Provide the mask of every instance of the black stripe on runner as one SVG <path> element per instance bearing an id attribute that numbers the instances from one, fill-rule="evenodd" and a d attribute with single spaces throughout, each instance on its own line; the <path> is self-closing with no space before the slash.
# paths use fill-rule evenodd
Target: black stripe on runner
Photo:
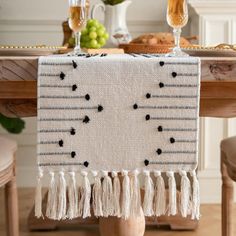
<path id="1" fill-rule="evenodd" d="M 149 164 L 153 164 L 164 165 L 193 165 L 198 163 L 196 162 L 163 162 L 149 161 Z"/>
<path id="2" fill-rule="evenodd" d="M 50 66 L 54 66 L 55 64 L 55 66 L 68 65 L 72 65 L 72 63 L 70 62 L 64 62 L 66 63 L 58 62 L 43 62 L 38 65 Z"/>
<path id="3" fill-rule="evenodd" d="M 42 84 L 43 85 L 39 85 L 39 87 L 46 88 L 72 88 L 73 85 L 56 85 Z"/>
<path id="4" fill-rule="evenodd" d="M 57 122 L 64 121 L 82 121 L 84 123 L 89 123 L 90 119 L 87 115 L 83 118 L 41 118 L 37 120 L 42 122 L 47 121 L 53 121 Z"/>
<path id="5" fill-rule="evenodd" d="M 41 107 L 38 109 L 43 110 L 91 110 L 99 108 L 94 106 L 92 107 Z"/>
<path id="6" fill-rule="evenodd" d="M 186 62 L 164 62 L 164 65 L 198 65 L 198 63 Z"/>
<path id="7" fill-rule="evenodd" d="M 172 121 L 179 120 L 186 120 L 193 121 L 197 120 L 197 118 L 189 117 L 150 117 L 149 121 L 150 120 L 174 120 Z"/>
<path id="8" fill-rule="evenodd" d="M 58 141 L 42 141 L 37 144 L 39 144 L 43 145 L 44 144 L 58 144 Z"/>
<path id="9" fill-rule="evenodd" d="M 151 97 L 156 98 L 196 98 L 199 96 L 193 95 L 151 95 Z"/>
<path id="10" fill-rule="evenodd" d="M 177 76 L 187 77 L 192 77 L 200 75 L 196 73 L 177 73 L 177 75 L 175 78 L 179 77 Z"/>
<path id="11" fill-rule="evenodd" d="M 39 119 L 37 120 L 39 121 L 82 121 L 86 118 L 41 118 Z"/>
<path id="12" fill-rule="evenodd" d="M 162 130 L 166 132 L 196 132 L 197 130 L 198 129 L 186 128 L 163 128 Z"/>
<path id="13" fill-rule="evenodd" d="M 39 110 L 95 110 L 102 111 L 103 109 L 99 104 L 98 106 L 84 107 L 61 107 L 63 106 L 58 107 L 54 106 L 56 107 L 39 107 Z M 99 109 L 101 108 L 102 110 Z"/>
<path id="14" fill-rule="evenodd" d="M 87 161 L 82 162 L 84 163 L 78 162 L 72 162 L 70 163 L 66 162 L 68 163 L 63 162 L 59 163 L 40 163 L 38 164 L 39 168 L 41 165 L 41 167 L 54 166 L 79 166 L 77 165 L 85 166 L 86 168 L 88 167 L 90 163 Z"/>
<path id="15" fill-rule="evenodd" d="M 71 152 L 43 152 L 41 153 L 36 154 L 40 156 L 57 155 L 71 155 Z"/>
<path id="16" fill-rule="evenodd" d="M 196 84 L 164 84 L 164 87 L 177 87 L 184 88 L 182 87 L 187 88 L 195 88 L 199 86 Z"/>
<path id="17" fill-rule="evenodd" d="M 136 109 L 197 109 L 197 106 L 140 106 L 138 104 Z"/>
<path id="18" fill-rule="evenodd" d="M 46 167 L 47 166 L 77 166 L 75 165 L 79 166 L 78 165 L 84 166 L 84 163 L 39 163 L 38 166 Z"/>
<path id="19" fill-rule="evenodd" d="M 174 141 L 177 143 L 195 143 L 198 141 L 196 140 L 182 140 L 184 139 L 180 140 L 182 139 L 178 140 L 178 139 Z"/>
<path id="20" fill-rule="evenodd" d="M 65 132 L 69 132 L 72 130 L 70 129 L 42 129 L 44 130 L 39 130 L 39 133 L 50 133 Z"/>
<path id="21" fill-rule="evenodd" d="M 176 150 L 178 151 L 162 151 L 161 155 L 162 154 L 196 154 L 196 151 L 182 151 Z"/>
<path id="22" fill-rule="evenodd" d="M 62 96 L 54 95 L 56 96 L 46 95 L 42 95 L 37 98 L 44 99 L 76 99 L 85 98 L 85 96 Z"/>
<path id="23" fill-rule="evenodd" d="M 60 76 L 60 72 L 59 74 L 51 74 L 47 73 L 43 73 L 38 75 L 41 77 L 55 77 Z"/>

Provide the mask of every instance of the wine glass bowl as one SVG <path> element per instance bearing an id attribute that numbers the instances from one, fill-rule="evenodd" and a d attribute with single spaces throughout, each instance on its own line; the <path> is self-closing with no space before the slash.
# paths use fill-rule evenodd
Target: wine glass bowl
<path id="1" fill-rule="evenodd" d="M 85 25 L 86 24 L 86 20 L 84 16 L 83 18 L 81 15 L 82 11 L 81 7 L 77 6 L 71 6 L 70 9 L 69 26 L 73 31 L 75 33 L 76 33 L 82 30 L 82 29 Z"/>
<path id="2" fill-rule="evenodd" d="M 188 9 L 187 0 L 168 0 L 167 13 L 167 19 L 168 25 L 172 27 L 175 41 L 175 47 L 171 50 L 173 51 L 167 55 L 169 56 L 189 56 L 181 50 L 180 45 L 180 41 L 181 29 L 187 24 L 188 20 Z"/>
<path id="3" fill-rule="evenodd" d="M 74 52 L 72 53 L 76 54 L 81 53 L 80 40 L 81 34 L 81 30 L 85 27 L 87 19 L 88 7 L 87 3 L 86 5 L 86 0 L 69 0 L 69 21 L 68 19 L 69 26 L 73 32 L 75 37 L 75 45 Z"/>

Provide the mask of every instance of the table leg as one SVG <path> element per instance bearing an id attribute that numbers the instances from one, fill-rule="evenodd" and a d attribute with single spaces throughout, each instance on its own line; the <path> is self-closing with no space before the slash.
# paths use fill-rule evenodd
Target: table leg
<path id="1" fill-rule="evenodd" d="M 145 231 L 145 217 L 142 209 L 140 209 L 140 216 L 134 218 L 130 218 L 126 220 L 121 218 L 115 217 L 100 217 L 99 220 L 99 228 L 101 236 L 143 236 Z M 121 174 L 118 175 L 121 183 L 123 178 Z"/>
<path id="2" fill-rule="evenodd" d="M 99 220 L 99 227 L 101 236 L 143 236 L 145 231 L 145 218 L 142 210 L 140 211 L 142 211 L 140 216 L 135 218 L 131 218 L 127 220 L 121 219 L 123 218 L 113 217 L 106 217 L 108 218 L 101 217 Z"/>

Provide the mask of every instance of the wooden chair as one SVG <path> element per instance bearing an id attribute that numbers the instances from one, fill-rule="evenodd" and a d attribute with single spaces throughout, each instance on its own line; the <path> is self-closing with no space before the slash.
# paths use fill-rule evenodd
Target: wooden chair
<path id="1" fill-rule="evenodd" d="M 17 149 L 17 145 L 14 141 L 4 138 L 0 136 L 0 187 L 5 186 L 5 198 L 6 204 L 5 202 L 6 210 L 6 221 L 7 235 L 10 236 L 19 236 L 19 226 L 18 207 L 17 192 L 15 172 L 15 153 Z"/>
<path id="2" fill-rule="evenodd" d="M 234 137 L 228 138 L 222 141 L 221 144 L 221 162 L 222 184 L 222 236 L 233 236 L 233 221 L 232 223 L 233 217 L 232 213 L 233 209 L 233 200 L 234 202 L 233 195 L 233 184 L 234 180 L 236 183 L 236 136 Z"/>

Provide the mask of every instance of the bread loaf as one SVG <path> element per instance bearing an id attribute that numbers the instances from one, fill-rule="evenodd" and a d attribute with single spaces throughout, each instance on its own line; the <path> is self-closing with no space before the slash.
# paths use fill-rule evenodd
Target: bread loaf
<path id="1" fill-rule="evenodd" d="M 138 37 L 132 40 L 131 43 L 138 44 L 156 45 L 166 45 L 173 46 L 174 44 L 174 38 L 172 33 L 152 33 L 148 34 L 145 34 Z M 180 45 L 183 47 L 189 46 L 191 45 L 189 41 L 186 39 L 182 37 L 181 36 Z"/>

